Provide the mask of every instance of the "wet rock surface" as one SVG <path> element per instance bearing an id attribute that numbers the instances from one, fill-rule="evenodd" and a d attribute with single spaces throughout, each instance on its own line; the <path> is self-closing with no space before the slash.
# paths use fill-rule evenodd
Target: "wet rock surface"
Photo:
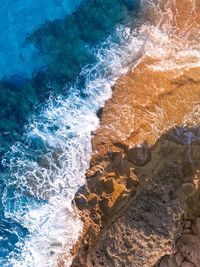
<path id="1" fill-rule="evenodd" d="M 75 256 L 72 266 L 77 267 L 103 266 L 110 267 L 200 267 L 200 261 L 200 192 L 199 188 L 200 182 L 200 123 L 199 94 L 200 90 L 199 67 L 178 68 L 182 64 L 180 60 L 177 70 L 162 69 L 156 70 L 152 68 L 163 63 L 161 59 L 151 59 L 147 57 L 130 73 L 120 78 L 115 85 L 112 97 L 101 112 L 101 124 L 95 133 L 93 140 L 93 155 L 90 168 L 86 175 L 86 184 L 77 194 L 73 203 L 78 207 L 85 223 L 85 228 L 81 238 L 72 251 Z M 185 0 L 183 9 L 183 2 L 175 0 L 176 6 L 178 14 L 176 24 L 176 37 L 183 36 L 184 22 L 191 10 L 191 5 Z M 188 26 L 190 29 L 199 22 L 199 16 L 194 15 Z M 195 11 L 199 12 L 200 4 L 197 0 Z M 170 55 L 176 61 L 176 54 Z M 193 34 L 188 38 L 192 40 Z M 174 40 L 169 40 L 171 45 Z"/>

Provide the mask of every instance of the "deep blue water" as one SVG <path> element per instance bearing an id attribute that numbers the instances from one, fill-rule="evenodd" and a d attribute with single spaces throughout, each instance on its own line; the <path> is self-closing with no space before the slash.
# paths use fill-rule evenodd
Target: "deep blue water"
<path id="1" fill-rule="evenodd" d="M 52 230 L 54 206 L 63 203 L 63 198 L 69 198 L 69 204 L 74 193 L 82 183 L 77 178 L 84 172 L 88 165 L 86 158 L 90 151 L 90 133 L 98 124 L 95 114 L 107 96 L 105 83 L 110 70 L 106 60 L 109 56 L 106 51 L 112 49 L 114 54 L 121 39 L 116 33 L 116 29 L 119 25 L 130 26 L 140 9 L 138 0 L 88 0 L 84 1 L 76 0 L 17 0 L 0 0 L 0 91 L 0 153 L 1 159 L 0 172 L 0 266 L 54 266 L 50 256 L 54 254 L 57 248 L 52 250 L 48 244 L 61 242 L 58 236 L 48 236 L 48 231 Z M 55 235 L 59 229 L 62 236 L 63 226 L 59 219 L 55 229 Z M 102 53 L 98 56 L 97 51 L 101 48 Z M 66 239 L 72 229 L 64 235 Z M 43 240 L 48 246 L 44 249 Z M 38 229 L 43 229 L 39 235 Z M 71 211 L 69 207 L 68 218 Z"/>

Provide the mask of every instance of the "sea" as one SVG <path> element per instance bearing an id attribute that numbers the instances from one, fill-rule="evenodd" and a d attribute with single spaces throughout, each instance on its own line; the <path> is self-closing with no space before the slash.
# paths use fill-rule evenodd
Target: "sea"
<path id="1" fill-rule="evenodd" d="M 83 228 L 83 224 L 72 202 L 75 194 L 84 183 L 85 173 L 89 166 L 92 151 L 91 142 L 92 134 L 99 125 L 98 111 L 112 95 L 112 88 L 116 80 L 122 75 L 134 67 L 143 54 L 143 48 L 147 40 L 147 36 L 138 37 L 138 22 L 142 17 L 145 1 L 133 0 L 0 0 L 0 136 L 0 267 L 56 267 L 60 257 L 65 254 L 65 266 L 70 266 L 71 260 L 70 250 L 77 240 Z"/>

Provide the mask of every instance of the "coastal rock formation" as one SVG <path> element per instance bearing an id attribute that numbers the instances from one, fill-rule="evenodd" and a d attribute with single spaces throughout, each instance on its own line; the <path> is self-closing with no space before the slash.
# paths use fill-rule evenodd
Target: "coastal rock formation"
<path id="1" fill-rule="evenodd" d="M 80 211 L 82 218 L 85 223 L 85 229 L 72 252 L 75 256 L 72 266 L 79 267 L 105 266 L 110 267 L 154 267 L 200 267 L 200 261 L 200 126 L 200 71 L 198 53 L 190 53 L 197 48 L 200 1 L 195 2 L 174 0 L 175 1 L 163 1 L 159 10 L 168 10 L 170 5 L 172 15 L 164 12 L 157 29 L 149 26 L 149 41 L 146 45 L 144 57 L 132 71 L 118 80 L 113 90 L 113 95 L 101 112 L 101 123 L 93 137 L 93 155 L 90 168 L 87 173 L 85 186 L 79 190 L 74 200 L 74 204 Z M 167 26 L 171 27 L 167 34 L 163 29 Z"/>
<path id="2" fill-rule="evenodd" d="M 199 237 L 200 197 L 199 187 L 200 149 L 200 141 L 197 128 L 180 128 L 172 129 L 162 135 L 148 151 L 149 155 L 148 162 L 143 166 L 135 164 L 129 161 L 129 150 L 125 148 L 120 152 L 115 153 L 102 160 L 88 172 L 87 181 L 84 191 L 78 193 L 75 200 L 78 207 L 82 210 L 88 210 L 92 221 L 83 238 L 81 249 L 72 266 L 154 266 L 165 254 L 173 254 L 162 259 L 156 266 L 180 266 L 186 260 L 198 267 L 200 253 L 199 249 L 200 241 Z M 197 138 L 190 143 L 183 142 L 185 133 L 189 133 Z M 182 137 L 182 141 L 177 139 L 177 131 Z M 132 156 L 133 161 L 140 158 Z"/>

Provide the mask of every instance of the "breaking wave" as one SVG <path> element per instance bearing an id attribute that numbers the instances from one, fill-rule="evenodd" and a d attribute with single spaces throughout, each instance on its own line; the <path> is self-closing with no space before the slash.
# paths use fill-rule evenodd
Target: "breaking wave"
<path id="1" fill-rule="evenodd" d="M 3 159 L 3 165 L 10 169 L 10 178 L 6 178 L 6 184 L 3 194 L 3 201 L 5 218 L 10 218 L 20 223 L 24 228 L 28 229 L 28 236 L 24 239 L 19 237 L 16 251 L 10 254 L 8 263 L 3 262 L 4 266 L 44 266 L 55 266 L 60 254 L 64 254 L 67 259 L 66 266 L 70 265 L 70 250 L 81 232 L 83 225 L 71 203 L 76 192 L 84 182 L 84 175 L 88 167 L 92 151 L 91 144 L 91 133 L 100 125 L 96 114 L 99 108 L 103 106 L 106 100 L 110 97 L 112 92 L 111 88 L 118 77 L 127 72 L 137 61 L 140 57 L 144 40 L 139 40 L 136 33 L 127 28 L 118 28 L 116 35 L 121 42 L 115 43 L 109 39 L 95 52 L 97 59 L 97 64 L 84 67 L 81 74 L 86 77 L 86 87 L 81 91 L 75 88 L 68 88 L 68 97 L 52 95 L 40 109 L 39 114 L 30 119 L 23 136 L 23 142 L 16 142 L 6 154 Z"/>

